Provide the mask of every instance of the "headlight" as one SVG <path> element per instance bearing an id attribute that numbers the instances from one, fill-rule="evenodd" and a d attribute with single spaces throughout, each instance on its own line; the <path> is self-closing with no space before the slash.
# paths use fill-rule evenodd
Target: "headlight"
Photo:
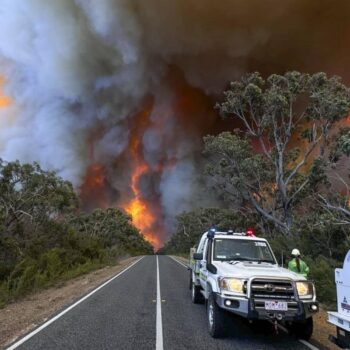
<path id="1" fill-rule="evenodd" d="M 314 290 L 313 283 L 309 282 L 296 282 L 296 285 L 298 293 L 300 299 L 312 299 L 314 295 Z"/>
<path id="2" fill-rule="evenodd" d="M 244 289 L 243 291 L 244 284 L 244 280 L 233 278 L 223 278 L 219 280 L 219 285 L 221 290 L 223 290 L 236 293 L 244 294 Z"/>

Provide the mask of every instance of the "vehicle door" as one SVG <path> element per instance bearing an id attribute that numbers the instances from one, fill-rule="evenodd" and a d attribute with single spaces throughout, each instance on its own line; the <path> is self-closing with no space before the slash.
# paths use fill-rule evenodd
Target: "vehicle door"
<path id="1" fill-rule="evenodd" d="M 203 258 L 199 263 L 199 278 L 201 286 L 205 291 L 208 275 L 207 267 L 208 255 L 208 240 L 207 238 L 204 245 L 203 254 Z"/>

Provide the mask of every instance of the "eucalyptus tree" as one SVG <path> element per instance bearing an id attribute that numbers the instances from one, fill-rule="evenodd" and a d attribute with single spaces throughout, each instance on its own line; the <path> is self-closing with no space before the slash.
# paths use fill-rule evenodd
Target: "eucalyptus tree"
<path id="1" fill-rule="evenodd" d="M 208 156 L 208 172 L 212 177 L 217 187 L 236 204 L 241 212 L 257 212 L 268 226 L 272 226 L 285 233 L 290 233 L 296 215 L 304 215 L 308 208 L 307 199 L 323 185 L 327 183 L 326 169 L 330 153 L 330 145 L 338 124 L 348 116 L 350 108 L 350 93 L 339 77 L 328 77 L 324 72 L 311 75 L 288 71 L 285 75 L 270 75 L 265 81 L 259 73 L 249 74 L 238 81 L 232 82 L 228 90 L 224 92 L 224 100 L 216 106 L 223 117 L 234 119 L 239 127 L 233 132 L 225 132 L 216 136 L 206 136 L 205 141 L 205 151 Z M 344 141 L 341 145 L 347 149 L 348 145 Z"/>

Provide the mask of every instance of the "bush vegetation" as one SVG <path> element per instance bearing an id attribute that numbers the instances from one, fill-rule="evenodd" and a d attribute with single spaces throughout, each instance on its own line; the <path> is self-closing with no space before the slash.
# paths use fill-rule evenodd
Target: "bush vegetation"
<path id="1" fill-rule="evenodd" d="M 136 228 L 132 225 L 131 218 L 119 209 L 113 208 L 104 210 L 97 209 L 90 213 L 84 213 L 79 210 L 79 202 L 71 184 L 57 177 L 55 173 L 43 171 L 38 164 L 21 164 L 17 162 L 6 163 L 0 160 L 0 306 L 12 300 L 35 290 L 48 287 L 59 281 L 65 280 L 104 266 L 116 263 L 118 258 L 129 255 L 152 254 L 153 249 Z"/>
<path id="2" fill-rule="evenodd" d="M 218 228 L 229 228 L 238 229 L 254 226 L 259 235 L 268 238 L 278 258 L 284 256 L 285 264 L 293 248 L 299 248 L 310 266 L 311 278 L 315 280 L 319 298 L 323 303 L 335 304 L 334 268 L 342 265 L 345 254 L 350 247 L 350 207 L 349 158 L 350 132 L 347 126 L 350 112 L 350 90 L 341 81 L 339 77 L 328 77 L 324 72 L 311 75 L 295 72 L 288 72 L 283 75 L 272 74 L 265 81 L 259 73 L 250 74 L 237 81 L 231 83 L 228 90 L 224 92 L 224 100 L 216 106 L 224 118 L 230 118 L 241 124 L 242 128 L 204 138 L 207 174 L 218 196 L 224 199 L 225 207 L 231 210 L 213 209 L 202 209 L 181 214 L 177 219 L 178 225 L 177 231 L 162 249 L 163 253 L 188 254 L 190 247 L 197 243 L 200 236 L 213 224 Z"/>

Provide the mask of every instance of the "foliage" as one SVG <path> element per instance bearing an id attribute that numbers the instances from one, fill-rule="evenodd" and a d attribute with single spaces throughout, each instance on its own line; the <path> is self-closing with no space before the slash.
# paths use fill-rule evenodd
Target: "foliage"
<path id="1" fill-rule="evenodd" d="M 38 164 L 22 164 L 18 162 L 6 163 L 0 160 L 0 305 L 34 290 L 48 287 L 60 280 L 64 280 L 106 265 L 115 263 L 119 257 L 129 255 L 152 254 L 153 250 L 150 245 L 132 224 L 131 218 L 119 209 L 111 208 L 105 210 L 97 209 L 90 213 L 79 212 L 78 200 L 70 183 L 62 180 L 52 172 L 43 171 Z"/>
<path id="2" fill-rule="evenodd" d="M 188 256 L 190 248 L 198 244 L 200 238 L 204 232 L 208 230 L 211 225 L 215 224 L 217 230 L 222 230 L 224 231 L 230 229 L 241 231 L 245 231 L 247 227 L 253 223 L 254 217 L 250 218 L 250 221 L 240 215 L 238 215 L 231 210 L 216 208 L 202 208 L 194 211 L 181 213 L 177 218 L 177 229 L 170 239 L 158 253 L 173 254 L 180 254 Z"/>
<path id="3" fill-rule="evenodd" d="M 150 245 L 144 238 L 132 223 L 131 217 L 119 209 L 115 208 L 110 208 L 105 210 L 101 209 L 95 209 L 91 214 L 83 213 L 68 218 L 68 222 L 75 228 L 77 232 L 86 237 L 96 238 L 101 241 L 104 247 L 122 246 L 129 252 L 135 255 L 147 253 L 152 255 L 153 251 Z"/>
<path id="4" fill-rule="evenodd" d="M 289 72 L 284 75 L 271 75 L 265 80 L 256 72 L 230 84 L 229 90 L 224 93 L 225 100 L 217 106 L 223 116 L 238 120 L 243 124 L 244 132 L 232 133 L 226 132 L 216 136 L 206 136 L 205 141 L 205 149 L 209 162 L 208 173 L 214 180 L 219 191 L 223 192 L 242 213 L 257 212 L 266 226 L 290 234 L 293 228 L 297 210 L 319 186 L 326 183 L 327 148 L 330 141 L 330 133 L 336 124 L 347 116 L 350 109 L 350 93 L 348 88 L 342 84 L 338 77 L 328 78 L 323 72 L 311 75 L 295 72 Z M 346 143 L 341 141 L 342 148 L 346 150 Z"/>
<path id="5" fill-rule="evenodd" d="M 44 220 L 45 222 L 49 216 L 52 220 L 70 211 L 77 207 L 77 198 L 70 183 L 57 177 L 54 172 L 43 171 L 37 163 L 21 165 L 18 161 L 7 163 L 0 159 L 0 220 L 3 231 L 3 236 L 13 236 L 17 234 L 24 233 L 26 224 L 29 224 L 34 231 Z"/>
<path id="6" fill-rule="evenodd" d="M 350 232 L 349 225 L 350 227 L 350 198 L 349 194 L 345 197 L 338 194 L 329 194 L 327 198 L 321 195 L 317 195 L 320 199 L 320 203 L 328 216 L 330 222 L 332 222 L 337 225 L 342 225 L 347 226 L 347 230 Z M 349 243 L 349 238 L 348 241 Z"/>
<path id="7" fill-rule="evenodd" d="M 332 148 L 330 156 L 330 160 L 334 162 L 338 161 L 343 155 L 350 156 L 350 128 L 348 127 L 342 127 L 339 132 L 335 138 L 335 141 Z"/>
<path id="8" fill-rule="evenodd" d="M 331 222 L 335 225 L 339 226 L 340 225 L 345 227 L 348 231 L 348 239 L 347 237 L 348 246 L 350 246 L 350 192 L 349 173 L 350 171 L 348 159 L 350 155 L 350 127 L 341 127 L 338 133 L 333 138 L 333 143 L 330 149 L 329 159 L 333 168 L 328 176 L 331 180 L 328 186 L 320 191 L 314 193 L 314 199 L 323 210 L 323 216 L 327 222 Z"/>
<path id="9" fill-rule="evenodd" d="M 299 248 L 311 271 L 310 278 L 315 281 L 319 300 L 334 307 L 335 299 L 334 268 L 341 266 L 345 255 L 350 246 L 350 203 L 348 178 L 344 179 L 335 171 L 336 165 L 349 155 L 349 128 L 339 128 L 340 123 L 349 115 L 350 103 L 350 91 L 337 77 L 328 78 L 323 72 L 311 75 L 289 72 L 284 75 L 272 75 L 265 80 L 256 72 L 230 84 L 229 90 L 224 93 L 224 101 L 217 106 L 223 117 L 234 119 L 240 123 L 241 129 L 205 137 L 205 153 L 208 164 L 207 171 L 219 196 L 223 196 L 230 209 L 205 209 L 181 214 L 177 219 L 178 223 L 177 231 L 162 249 L 162 253 L 188 256 L 190 248 L 198 243 L 200 236 L 213 224 L 227 228 L 243 229 L 248 226 L 254 226 L 259 235 L 268 239 L 279 262 L 286 267 L 293 248 Z M 346 191 L 342 193 L 334 187 L 335 177 Z"/>
<path id="10" fill-rule="evenodd" d="M 325 258 L 320 255 L 313 260 L 309 259 L 307 262 L 310 268 L 310 279 L 315 281 L 315 284 L 317 292 L 317 298 L 325 304 L 332 308 L 336 308 L 336 292 L 334 274 L 334 269 L 342 265 L 331 260 Z"/>

